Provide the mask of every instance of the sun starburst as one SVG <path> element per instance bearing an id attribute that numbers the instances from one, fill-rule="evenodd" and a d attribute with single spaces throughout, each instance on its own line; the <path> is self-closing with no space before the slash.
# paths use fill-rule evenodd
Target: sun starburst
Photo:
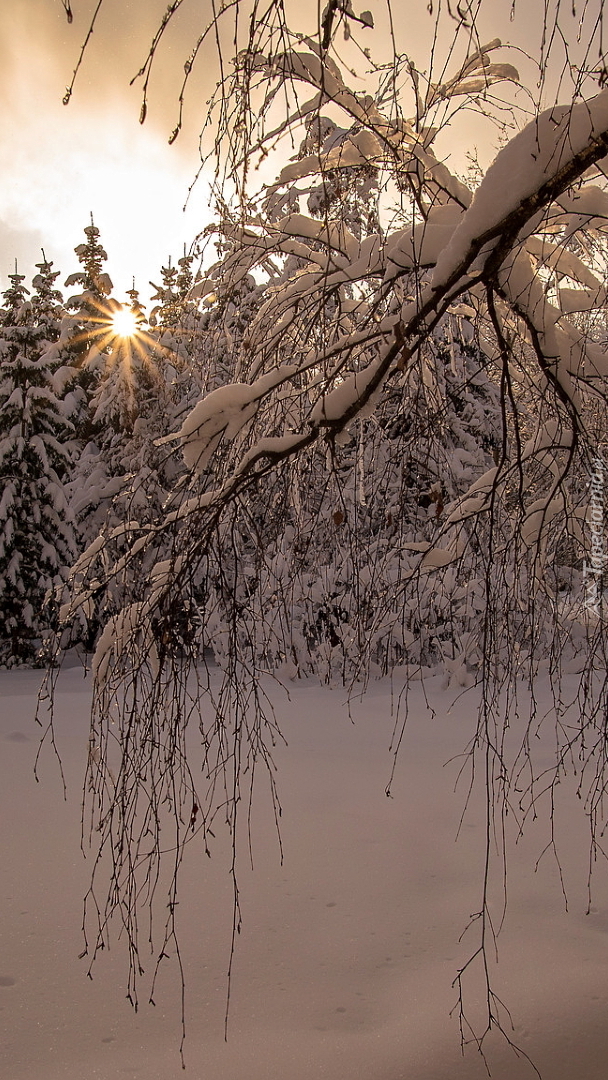
<path id="1" fill-rule="evenodd" d="M 130 338 L 137 334 L 139 328 L 137 319 L 135 313 L 129 308 L 124 306 L 115 311 L 111 320 L 111 328 L 116 336 L 123 338 Z"/>
<path id="2" fill-rule="evenodd" d="M 74 335 L 73 342 L 85 346 L 87 357 L 96 354 L 105 354 L 109 367 L 123 359 L 130 365 L 136 358 L 147 365 L 153 353 L 166 352 L 147 332 L 144 328 L 146 324 L 141 309 L 127 304 L 122 305 L 111 299 L 88 297 L 89 311 L 81 313 L 85 316 L 83 329 Z"/>

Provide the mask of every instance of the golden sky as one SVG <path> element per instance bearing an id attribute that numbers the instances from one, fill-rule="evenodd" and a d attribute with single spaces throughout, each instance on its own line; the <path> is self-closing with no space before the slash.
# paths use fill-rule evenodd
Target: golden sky
<path id="1" fill-rule="evenodd" d="M 73 248 L 84 240 L 82 229 L 89 224 L 91 210 L 109 256 L 108 265 L 118 296 L 131 286 L 132 274 L 143 295 L 149 294 L 148 279 L 160 280 L 159 268 L 172 254 L 174 261 L 209 219 L 206 184 L 198 184 L 186 215 L 181 211 L 199 161 L 196 128 L 188 126 L 179 142 L 170 148 L 166 140 L 174 124 L 177 78 L 188 50 L 192 27 L 173 33 L 164 51 L 164 66 L 155 77 L 148 119 L 143 127 L 138 123 L 140 92 L 128 84 L 144 57 L 149 41 L 165 7 L 165 0 L 146 0 L 145 4 L 106 0 L 68 107 L 61 100 L 74 68 L 94 5 L 93 0 L 72 0 L 75 21 L 68 27 L 60 0 L 18 0 L 0 6 L 0 283 L 4 289 L 17 256 L 21 273 L 31 276 L 42 245 L 63 279 L 79 267 Z M 194 90 L 200 100 L 200 83 Z"/>
<path id="2" fill-rule="evenodd" d="M 82 241 L 91 210 L 109 256 L 108 268 L 120 299 L 134 278 L 145 300 L 149 294 L 148 279 L 159 280 L 159 271 L 170 255 L 175 260 L 210 219 L 208 190 L 204 176 L 195 188 L 186 214 L 181 211 L 199 162 L 198 133 L 217 74 L 213 52 L 202 54 L 186 99 L 186 125 L 178 140 L 171 148 L 166 141 L 175 124 L 183 66 L 194 41 L 210 16 L 211 0 L 186 0 L 163 40 L 152 84 L 148 117 L 143 127 L 138 124 L 141 90 L 128 84 L 146 57 L 148 46 L 166 8 L 167 0 L 105 0 L 69 106 L 61 102 L 98 0 L 70 0 L 75 20 L 68 26 L 61 0 L 0 0 L 0 288 L 4 288 L 17 256 L 20 270 L 30 277 L 42 246 L 64 278 L 79 267 L 72 249 Z M 516 0 L 512 20 L 513 0 L 483 0 L 478 29 L 483 42 L 497 36 L 514 43 L 519 51 L 495 57 L 516 64 L 532 86 L 539 75 L 534 63 L 540 58 L 540 33 L 545 6 L 559 11 L 560 33 L 576 50 L 577 27 L 583 10 L 589 27 L 603 0 Z M 397 45 L 424 67 L 433 27 L 428 0 L 392 0 Z M 362 0 L 353 7 L 372 9 L 377 25 L 367 41 L 377 56 L 388 40 L 385 0 Z M 464 118 L 463 134 L 486 142 L 486 155 L 491 155 L 490 130 L 472 116 Z M 289 0 L 288 11 L 309 21 L 317 19 L 317 0 Z M 552 81 L 555 87 L 563 66 L 563 44 L 558 34 L 554 43 Z M 442 44 L 437 53 L 439 68 L 455 24 L 444 15 Z M 435 13 L 446 10 L 446 0 L 434 0 Z"/>

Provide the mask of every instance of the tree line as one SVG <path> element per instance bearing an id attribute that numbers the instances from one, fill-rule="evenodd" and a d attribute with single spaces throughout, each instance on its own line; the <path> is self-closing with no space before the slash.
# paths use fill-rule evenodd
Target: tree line
<path id="1" fill-rule="evenodd" d="M 107 257 L 93 221 L 85 230 L 86 242 L 75 248 L 82 270 L 68 277 L 65 284 L 80 290 L 66 299 L 57 285 L 58 273 L 44 255 L 28 290 L 16 266 L 0 310 L 0 662 L 5 666 L 43 664 L 49 661 L 48 640 L 54 626 L 69 570 L 85 547 L 110 520 L 115 523 L 129 492 L 143 503 L 148 518 L 159 512 L 173 477 L 154 462 L 153 439 L 169 431 L 196 391 L 191 384 L 184 390 L 187 355 L 183 342 L 192 339 L 192 327 L 186 328 L 187 297 L 192 284 L 192 256 L 183 256 L 175 266 L 164 267 L 154 298 L 156 302 L 148 323 L 134 287 L 124 306 L 112 296 L 112 283 L 104 268 Z M 92 645 L 98 625 L 94 620 L 79 639 L 85 648 Z M 126 311 L 132 320 L 126 332 L 115 319 Z"/>

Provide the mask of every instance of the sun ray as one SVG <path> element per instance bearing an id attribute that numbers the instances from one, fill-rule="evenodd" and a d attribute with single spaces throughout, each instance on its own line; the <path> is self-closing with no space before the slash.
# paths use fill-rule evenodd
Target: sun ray
<path id="1" fill-rule="evenodd" d="M 172 349 L 160 342 L 154 334 L 148 333 L 142 310 L 128 304 L 121 305 L 111 298 L 107 300 L 88 297 L 89 312 L 80 311 L 79 315 L 84 325 L 71 339 L 74 345 L 84 347 L 78 365 L 85 368 L 93 356 L 103 355 L 108 369 L 119 363 L 123 363 L 129 368 L 136 362 L 146 367 L 152 375 L 157 370 L 156 359 L 163 357 L 169 359 L 175 355 Z"/>
<path id="2" fill-rule="evenodd" d="M 139 329 L 137 317 L 133 311 L 125 306 L 122 306 L 114 312 L 111 321 L 111 327 L 115 335 L 122 338 L 129 338 L 133 337 L 137 334 Z"/>

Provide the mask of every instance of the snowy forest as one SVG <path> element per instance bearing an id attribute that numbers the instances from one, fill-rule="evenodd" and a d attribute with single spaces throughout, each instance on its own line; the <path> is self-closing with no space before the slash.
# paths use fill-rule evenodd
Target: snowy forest
<path id="1" fill-rule="evenodd" d="M 182 470 L 154 447 L 157 439 L 175 427 L 204 390 L 204 382 L 197 382 L 194 327 L 200 332 L 203 324 L 195 304 L 188 299 L 192 284 L 191 255 L 161 270 L 156 305 L 147 323 L 135 289 L 130 292 L 130 303 L 122 304 L 112 297 L 112 282 L 103 268 L 107 258 L 93 220 L 85 230 L 85 241 L 74 250 L 83 268 L 66 279 L 65 286 L 82 290 L 65 298 L 57 283 L 59 273 L 44 256 L 29 288 L 16 266 L 3 297 L 2 382 L 0 394 L 2 429 L 2 662 L 6 667 L 49 663 L 48 643 L 66 583 L 76 559 L 103 530 L 137 516 L 147 523 L 156 520 Z M 74 637 L 86 651 L 92 648 L 100 628 L 101 614 L 82 622 L 82 635 Z"/>
<path id="2" fill-rule="evenodd" d="M 281 781 L 272 759 L 281 732 L 265 679 L 291 687 L 312 678 L 358 698 L 380 676 L 403 680 L 392 745 L 394 773 L 406 723 L 408 687 L 437 675 L 452 696 L 480 688 L 480 703 L 463 748 L 471 783 L 485 792 L 488 846 L 480 867 L 481 899 L 469 958 L 455 979 L 461 1038 L 483 1048 L 487 1033 L 508 1028 L 484 959 L 494 937 L 488 889 L 493 860 L 501 864 L 508 815 L 523 829 L 575 761 L 594 860 L 601 858 L 607 755 L 605 472 L 608 440 L 608 95 L 602 20 L 580 14 L 580 40 L 551 93 L 547 75 L 559 46 L 560 4 L 545 22 L 537 79 L 523 88 L 516 51 L 479 36 L 484 4 L 428 5 L 421 15 L 433 29 L 431 58 L 418 63 L 395 46 L 389 5 L 362 12 L 347 0 L 331 0 L 307 29 L 273 0 L 266 9 L 223 3 L 187 59 L 176 141 L 191 71 L 214 33 L 219 56 L 217 88 L 205 107 L 214 219 L 183 255 L 150 273 L 156 293 L 147 311 L 134 284 L 126 302 L 115 297 L 94 212 L 75 253 L 82 269 L 64 281 L 44 252 L 32 282 L 14 269 L 0 309 L 0 665 L 48 669 L 40 706 L 43 715 L 65 654 L 75 651 L 94 676 L 83 834 L 95 851 L 87 946 L 94 961 L 117 923 L 129 954 L 129 997 L 137 1004 L 142 978 L 140 923 L 146 907 L 162 925 L 155 970 L 176 938 L 179 873 L 186 849 L 212 855 L 218 822 L 224 821 L 233 853 L 233 949 L 241 920 L 236 856 L 258 784 L 269 789 L 274 819 L 279 822 Z M 537 772 L 530 746 L 542 723 L 533 704 L 511 741 L 511 702 L 545 678 L 550 686 L 554 761 Z M 453 168 L 445 146 L 464 138 L 472 115 L 493 131 L 492 164 L 481 166 L 474 146 Z M 481 965 L 486 1013 L 471 1030 L 465 984 L 472 964 Z M 146 87 L 179 1 L 170 5 L 143 69 L 142 123 L 147 119 Z M 563 725 L 565 676 L 576 676 L 577 725 Z M 169 827 L 175 845 L 167 856 L 160 833 Z"/>
<path id="3" fill-rule="evenodd" d="M 3 297 L 2 452 L 3 664 L 45 665 L 51 657 L 49 641 L 67 585 L 96 559 L 108 534 L 123 547 L 153 529 L 172 505 L 183 518 L 184 492 L 205 504 L 220 437 L 235 435 L 253 415 L 262 393 L 274 390 L 272 408 L 282 413 L 291 364 L 249 385 L 236 379 L 241 373 L 235 355 L 268 297 L 268 285 L 240 267 L 235 287 L 233 245 L 229 245 L 229 285 L 222 283 L 223 263 L 195 284 L 190 254 L 163 268 L 149 322 L 133 288 L 128 306 L 114 300 L 98 230 L 92 223 L 76 253 L 83 269 L 65 281 L 84 290 L 66 298 L 57 286 L 58 272 L 45 260 L 28 288 L 16 270 Z M 484 605 L 481 584 L 470 571 L 451 575 L 439 596 L 429 574 L 409 598 L 400 594 L 420 559 L 433 545 L 460 495 L 489 488 L 498 462 L 501 433 L 499 380 L 475 335 L 472 308 L 462 305 L 436 329 L 424 373 L 411 374 L 413 400 L 425 403 L 411 419 L 402 417 L 401 390 L 391 387 L 371 418 L 357 417 L 356 426 L 321 448 L 245 506 L 236 548 L 215 547 L 212 574 L 207 564 L 191 578 L 173 629 L 173 648 L 210 649 L 217 664 L 230 655 L 230 605 L 236 587 L 243 611 L 238 640 L 248 639 L 258 662 L 291 678 L 310 673 L 347 680 L 373 666 L 376 673 L 387 673 L 396 664 L 443 668 L 462 686 L 470 685 L 479 662 L 472 627 Z M 377 248 L 376 176 L 372 168 L 360 168 L 341 180 L 353 186 L 349 216 L 350 238 Z M 64 642 L 93 651 L 113 606 L 87 597 Z M 327 311 L 328 326 L 350 325 L 363 302 L 349 286 L 342 297 L 336 287 Z M 575 604 L 583 577 L 565 562 L 560 580 Z M 291 255 L 279 280 L 299 287 L 303 258 Z M 321 233 L 322 220 L 297 214 L 287 223 L 301 232 Z M 438 568 L 457 561 L 444 548 L 425 557 L 424 566 Z M 532 413 L 521 410 L 522 430 L 532 432 Z M 114 648 L 117 625 L 112 621 L 105 640 Z M 147 570 L 138 563 L 130 575 L 143 581 Z M 322 189 L 309 196 L 310 205 L 322 204 Z M 342 379 L 340 394 L 353 396 L 349 383 Z M 293 429 L 301 418 L 291 401 Z M 453 606 L 461 617 L 450 627 Z"/>

